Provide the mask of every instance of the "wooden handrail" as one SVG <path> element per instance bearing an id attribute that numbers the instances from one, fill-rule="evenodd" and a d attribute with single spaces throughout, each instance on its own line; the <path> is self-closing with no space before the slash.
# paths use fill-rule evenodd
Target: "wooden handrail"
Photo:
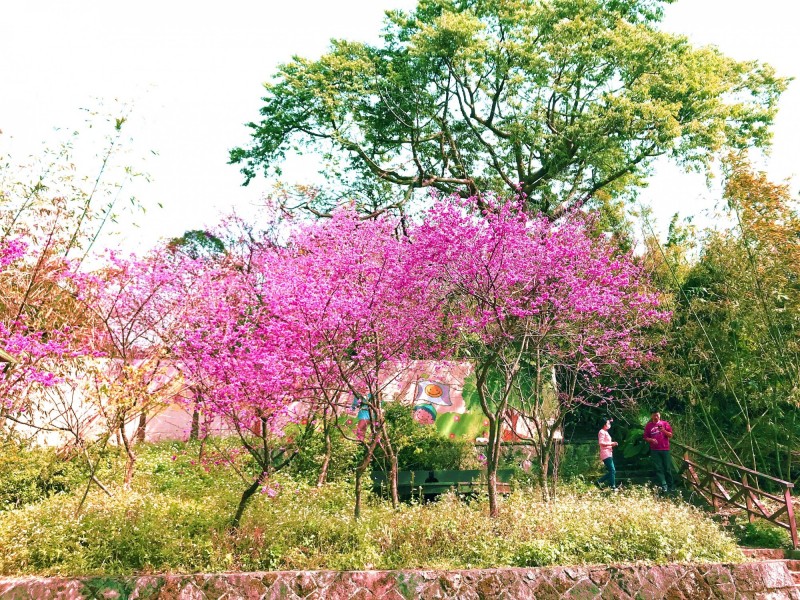
<path id="1" fill-rule="evenodd" d="M 794 483 L 770 476 L 763 473 L 710 456 L 683 444 L 672 442 L 677 447 L 683 449 L 682 464 L 679 474 L 712 506 L 715 513 L 719 508 L 720 502 L 745 510 L 751 523 L 757 518 L 762 518 L 789 531 L 794 549 L 798 548 L 798 533 L 791 493 Z M 782 497 L 771 494 L 751 485 L 748 475 L 752 476 L 754 485 L 758 486 L 758 479 L 766 480 L 777 484 L 783 488 Z M 732 469 L 741 475 L 741 482 L 725 473 L 719 473 L 714 470 L 714 464 Z M 761 501 L 761 498 L 769 498 L 778 504 L 779 508 L 770 513 Z M 732 494 L 723 486 L 723 482 L 738 489 Z M 783 513 L 787 514 L 786 522 L 778 520 Z M 703 465 L 698 462 L 698 458 L 712 464 Z M 744 498 L 745 506 L 736 501 Z M 690 454 L 697 458 L 692 461 Z"/>
<path id="2" fill-rule="evenodd" d="M 671 441 L 671 445 L 677 446 L 683 450 L 688 451 L 709 461 L 715 462 L 737 470 L 751 474 L 763 479 L 775 482 L 786 488 L 793 488 L 794 484 L 791 482 L 779 479 L 734 463 L 730 463 L 709 455 L 703 453 L 693 448 L 675 441 Z"/>
<path id="3" fill-rule="evenodd" d="M 782 502 L 783 498 L 773 495 L 758 488 L 755 488 L 719 473 L 717 473 L 699 463 L 688 461 L 684 457 L 684 462 L 699 469 L 704 473 L 713 474 L 716 479 L 723 480 L 738 486 L 760 494 L 777 502 Z"/>

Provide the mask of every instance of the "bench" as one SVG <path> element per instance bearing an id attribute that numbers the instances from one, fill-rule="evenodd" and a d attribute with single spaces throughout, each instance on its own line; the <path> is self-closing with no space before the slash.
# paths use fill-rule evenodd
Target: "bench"
<path id="1" fill-rule="evenodd" d="M 419 471 L 398 471 L 398 477 L 397 486 L 400 499 L 409 499 L 416 496 L 420 496 L 427 500 L 452 490 L 459 494 L 472 495 L 487 487 L 487 476 L 484 470 L 421 470 Z M 388 471 L 372 471 L 371 476 L 373 493 L 385 496 L 389 495 Z M 513 470 L 506 469 L 497 471 L 497 492 L 503 494 L 508 494 L 511 490 L 510 480 Z"/>

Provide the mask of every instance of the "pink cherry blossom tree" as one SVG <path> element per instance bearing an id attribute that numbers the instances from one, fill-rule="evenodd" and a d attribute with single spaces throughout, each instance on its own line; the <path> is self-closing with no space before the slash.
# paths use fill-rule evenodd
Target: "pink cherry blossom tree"
<path id="1" fill-rule="evenodd" d="M 296 343 L 309 359 L 310 377 L 305 381 L 336 424 L 343 408 L 350 406 L 354 398 L 360 409 L 367 412 L 366 428 L 355 435 L 346 429 L 341 433 L 360 444 L 363 456 L 355 472 L 355 515 L 360 516 L 363 479 L 371 464 L 376 448 L 380 445 L 389 460 L 392 503 L 397 504 L 397 457 L 388 429 L 383 407 L 386 387 L 403 372 L 413 358 L 441 356 L 443 331 L 441 312 L 442 295 L 428 285 L 424 272 L 414 264 L 408 239 L 397 234 L 399 224 L 393 217 L 363 220 L 350 210 L 339 210 L 331 219 L 300 226 L 290 240 L 292 273 L 285 279 L 291 282 L 292 318 L 298 334 Z"/>
<path id="2" fill-rule="evenodd" d="M 292 318 L 291 282 L 287 279 L 288 251 L 251 232 L 245 239 L 237 240 L 228 253 L 211 261 L 188 293 L 190 309 L 183 315 L 179 338 L 173 347 L 175 357 L 197 390 L 203 390 L 199 405 L 206 416 L 221 418 L 234 429 L 241 443 L 258 467 L 256 476 L 248 482 L 233 518 L 232 526 L 237 527 L 249 501 L 273 473 L 288 464 L 296 454 L 284 435 L 286 426 L 307 416 L 291 409 L 304 399 L 303 381 L 308 377 L 307 358 L 296 342 L 297 333 Z M 310 435 L 314 419 L 304 424 L 303 435 Z"/>
<path id="3" fill-rule="evenodd" d="M 188 308 L 188 292 L 195 280 L 191 259 L 173 260 L 164 249 L 157 249 L 141 257 L 121 257 L 112 252 L 108 254 L 106 266 L 91 273 L 79 275 L 80 287 L 77 297 L 83 302 L 95 325 L 88 343 L 92 354 L 103 359 L 84 364 L 78 376 L 91 382 L 87 397 L 96 407 L 107 423 L 108 431 L 118 439 L 126 454 L 125 487 L 130 487 L 137 458 L 133 442 L 144 440 L 148 415 L 175 401 L 185 393 L 186 381 L 175 365 L 171 350 Z M 135 423 L 135 431 L 131 434 L 130 425 Z"/>
<path id="4" fill-rule="evenodd" d="M 0 346 L 19 359 L 0 379 L 0 428 L 9 420 L 17 420 L 28 426 L 35 426 L 36 404 L 43 390 L 53 390 L 53 384 L 62 381 L 71 359 L 91 354 L 85 343 L 94 325 L 83 304 L 76 299 L 79 285 L 74 276 L 98 239 L 114 219 L 127 209 L 116 204 L 126 183 L 142 174 L 140 168 L 129 163 L 125 124 L 130 114 L 129 106 L 115 105 L 107 110 L 101 106 L 87 112 L 85 127 L 71 131 L 61 144 L 18 162 L 2 148 L 4 159 L 0 167 Z M 75 152 L 91 158 L 76 164 Z M 132 197 L 130 205 L 134 210 L 140 205 Z M 6 140 L 0 135 L 0 146 Z"/>
<path id="5" fill-rule="evenodd" d="M 487 457 L 490 513 L 497 516 L 496 476 L 502 442 L 501 428 L 511 406 L 523 412 L 536 423 L 542 486 L 547 497 L 548 469 L 557 432 L 567 411 L 578 402 L 588 403 L 593 379 L 608 370 L 629 374 L 651 358 L 647 329 L 669 316 L 659 309 L 656 295 L 648 288 L 647 279 L 630 255 L 622 255 L 601 235 L 594 235 L 589 221 L 577 214 L 556 223 L 526 215 L 519 200 L 483 199 L 486 209 L 480 212 L 475 201 L 452 199 L 436 202 L 412 236 L 416 263 L 427 265 L 430 282 L 448 294 L 448 317 L 459 352 L 475 360 L 477 394 L 490 427 Z M 547 403 L 546 387 L 554 372 L 557 386 L 557 402 Z M 604 398 L 614 390 L 604 388 Z"/>
<path id="6" fill-rule="evenodd" d="M 31 426 L 32 400 L 38 391 L 59 381 L 57 364 L 67 357 L 85 352 L 82 343 L 87 323 L 80 306 L 71 295 L 73 273 L 71 263 L 58 254 L 50 240 L 45 240 L 44 247 L 35 247 L 23 240 L 23 235 L 0 240 L 0 347 L 17 359 L 13 365 L 5 364 L 0 379 L 0 427 L 6 419 Z"/>

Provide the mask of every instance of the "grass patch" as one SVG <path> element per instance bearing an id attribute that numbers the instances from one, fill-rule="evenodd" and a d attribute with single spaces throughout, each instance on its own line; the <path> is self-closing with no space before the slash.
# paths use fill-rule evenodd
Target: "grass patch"
<path id="1" fill-rule="evenodd" d="M 792 549 L 792 543 L 790 534 L 786 529 L 780 528 L 766 521 L 757 520 L 753 523 L 749 523 L 746 516 L 740 516 L 737 518 L 733 518 L 727 529 L 733 534 L 740 546 L 754 548 Z"/>
<path id="2" fill-rule="evenodd" d="M 467 568 L 620 562 L 735 561 L 741 558 L 734 541 L 700 511 L 687 505 L 659 500 L 644 490 L 630 490 L 613 496 L 579 486 L 563 488 L 557 502 L 544 505 L 535 489 L 519 489 L 503 500 L 500 519 L 490 519 L 484 496 L 467 502 L 448 494 L 435 503 L 402 505 L 396 512 L 384 501 L 368 496 L 362 520 L 352 520 L 352 486 L 342 479 L 319 489 L 290 476 L 275 476 L 249 506 L 238 532 L 227 528 L 245 484 L 227 463 L 232 460 L 240 471 L 248 471 L 247 459 L 226 449 L 211 451 L 199 460 L 196 445 L 174 444 L 142 445 L 134 491 L 126 491 L 116 482 L 110 483 L 114 498 L 92 491 L 80 516 L 74 514 L 83 486 L 0 512 L 0 573 L 6 575 L 118 575 L 153 572 L 182 572 L 281 569 L 334 569 Z"/>

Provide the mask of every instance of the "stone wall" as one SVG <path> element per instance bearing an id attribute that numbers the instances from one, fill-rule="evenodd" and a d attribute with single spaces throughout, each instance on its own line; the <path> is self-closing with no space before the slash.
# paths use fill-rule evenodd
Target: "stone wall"
<path id="1" fill-rule="evenodd" d="M 112 598 L 129 599 L 262 599 L 374 599 L 445 598 L 484 599 L 497 598 L 546 600 L 563 598 L 580 599 L 667 599 L 674 600 L 702 598 L 783 599 L 800 600 L 800 594 L 784 561 L 764 561 L 738 564 L 678 564 L 659 566 L 638 565 L 495 569 L 451 571 L 375 571 L 351 572 L 313 571 L 140 576 L 128 578 L 92 578 L 70 579 L 48 578 L 0 578 L 0 600 Z"/>

